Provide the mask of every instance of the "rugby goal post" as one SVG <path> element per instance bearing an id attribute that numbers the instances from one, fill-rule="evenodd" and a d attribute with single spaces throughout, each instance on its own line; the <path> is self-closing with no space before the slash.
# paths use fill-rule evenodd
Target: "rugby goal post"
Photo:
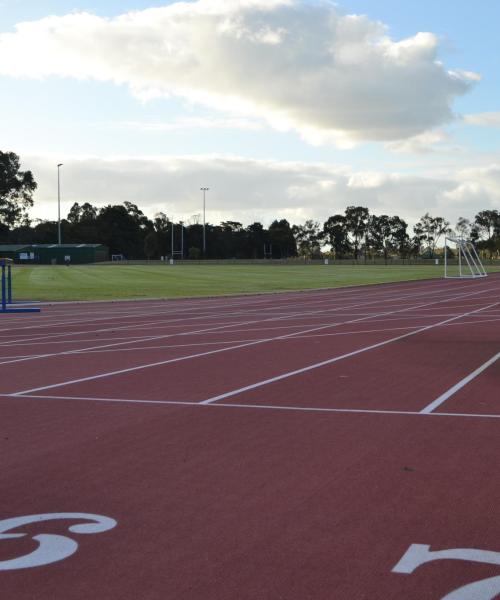
<path id="1" fill-rule="evenodd" d="M 483 265 L 475 247 L 471 241 L 460 237 L 450 235 L 445 237 L 444 260 L 445 271 L 444 278 L 471 278 L 486 277 L 487 273 Z M 448 246 L 449 242 L 455 246 L 457 254 L 457 269 L 450 272 L 450 261 L 448 255 Z"/>

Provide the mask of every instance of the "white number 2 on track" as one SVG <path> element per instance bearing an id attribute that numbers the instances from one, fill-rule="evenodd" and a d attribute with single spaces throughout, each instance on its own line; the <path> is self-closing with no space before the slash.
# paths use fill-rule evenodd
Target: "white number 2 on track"
<path id="1" fill-rule="evenodd" d="M 457 560 L 496 565 L 500 565 L 500 552 L 487 551 L 476 549 L 459 548 L 436 551 L 430 551 L 430 545 L 412 544 L 397 564 L 393 567 L 392 572 L 406 574 L 410 574 L 423 564 L 439 560 Z M 468 584 L 456 589 L 445 596 L 440 600 L 493 600 L 500 595 L 500 576 L 494 576 Z"/>

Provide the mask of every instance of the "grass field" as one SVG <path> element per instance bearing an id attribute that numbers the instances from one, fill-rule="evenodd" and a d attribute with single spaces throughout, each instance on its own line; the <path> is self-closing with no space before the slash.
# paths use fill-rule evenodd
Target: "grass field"
<path id="1" fill-rule="evenodd" d="M 49 300 L 106 300 L 124 298 L 165 298 L 279 291 L 348 286 L 441 277 L 443 273 L 442 266 L 355 266 L 351 265 L 327 266 L 205 265 L 168 266 L 164 265 L 88 265 L 84 266 L 52 266 L 14 267 L 14 297 L 18 299 Z M 490 267 L 490 270 L 500 270 L 500 267 Z"/>

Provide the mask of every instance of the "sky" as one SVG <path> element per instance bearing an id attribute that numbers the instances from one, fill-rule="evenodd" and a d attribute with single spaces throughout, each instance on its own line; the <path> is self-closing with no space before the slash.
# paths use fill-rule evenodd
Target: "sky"
<path id="1" fill-rule="evenodd" d="M 207 221 L 269 222 L 279 217 L 298 224 L 310 218 L 321 221 L 353 204 L 367 206 L 374 214 L 397 214 L 412 224 L 426 212 L 447 218 L 453 225 L 460 216 L 472 219 L 479 210 L 500 208 L 500 38 L 497 33 L 500 11 L 499 0 L 343 0 L 194 0 L 182 2 L 162 0 L 0 0 L 0 150 L 18 153 L 24 169 L 31 169 L 38 183 L 33 218 L 57 219 L 57 166 L 60 162 L 62 211 L 65 215 L 74 202 L 101 205 L 132 201 L 151 217 L 160 210 L 176 220 L 197 221 L 202 209 L 202 187 L 207 187 Z"/>

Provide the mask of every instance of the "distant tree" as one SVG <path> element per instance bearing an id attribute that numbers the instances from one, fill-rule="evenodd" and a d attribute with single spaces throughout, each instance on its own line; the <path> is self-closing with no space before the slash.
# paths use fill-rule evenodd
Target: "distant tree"
<path id="1" fill-rule="evenodd" d="M 33 230 L 33 243 L 48 244 L 57 242 L 57 222 L 53 221 L 43 221 L 39 220 L 35 226 Z"/>
<path id="2" fill-rule="evenodd" d="M 158 255 L 165 256 L 169 253 L 168 248 L 170 247 L 171 231 L 171 224 L 166 214 L 162 212 L 159 212 L 154 215 L 152 223 L 152 227 L 155 233 L 158 247 Z"/>
<path id="3" fill-rule="evenodd" d="M 488 253 L 491 259 L 496 254 L 500 253 L 500 212 L 497 210 L 484 210 L 475 215 L 474 224 L 475 236 L 477 240 L 479 248 Z"/>
<path id="4" fill-rule="evenodd" d="M 0 152 L 0 222 L 10 228 L 17 224 L 29 222 L 27 210 L 33 205 L 33 194 L 37 186 L 31 171 L 20 171 L 20 157 L 13 152 Z"/>
<path id="5" fill-rule="evenodd" d="M 340 214 L 336 214 L 328 218 L 326 222 L 323 225 L 322 237 L 323 241 L 330 245 L 336 258 L 340 259 L 352 249 L 349 242 L 346 220 L 346 216 Z"/>
<path id="6" fill-rule="evenodd" d="M 273 258 L 285 258 L 297 256 L 297 251 L 295 239 L 293 235 L 292 229 L 289 223 L 286 219 L 272 221 L 269 230 L 269 241 L 272 245 Z"/>
<path id="7" fill-rule="evenodd" d="M 111 254 L 123 254 L 130 259 L 144 257 L 144 240 L 145 236 L 148 232 L 142 228 L 141 219 L 138 219 L 136 215 L 130 213 L 125 205 L 109 205 L 102 208 L 99 212 L 96 222 L 98 234 L 101 243 L 107 245 L 110 249 Z"/>
<path id="8" fill-rule="evenodd" d="M 158 233 L 154 231 L 150 231 L 146 236 L 144 240 L 144 252 L 148 260 L 155 258 L 159 255 L 159 250 L 160 246 L 159 244 Z"/>
<path id="9" fill-rule="evenodd" d="M 388 254 L 391 247 L 392 228 L 391 223 L 391 218 L 387 215 L 378 216 L 374 215 L 370 218 L 369 237 L 369 242 L 373 248 L 378 252 L 382 252 L 384 257 L 385 262 L 387 262 Z"/>
<path id="10" fill-rule="evenodd" d="M 169 226 L 169 222 L 168 218 L 165 213 L 159 212 L 154 215 L 153 221 L 153 225 L 154 229 L 157 233 L 167 233 Z"/>
<path id="11" fill-rule="evenodd" d="M 320 241 L 321 237 L 320 226 L 318 222 L 312 220 L 308 220 L 302 225 L 295 225 L 291 228 L 295 239 L 299 256 L 310 258 L 321 256 Z"/>
<path id="12" fill-rule="evenodd" d="M 433 217 L 427 212 L 417 223 L 414 227 L 414 232 L 420 243 L 423 243 L 427 249 L 430 257 L 434 257 L 436 247 L 439 240 L 443 234 L 450 232 L 449 223 L 442 217 Z"/>
<path id="13" fill-rule="evenodd" d="M 253 258 L 255 259 L 264 257 L 264 244 L 267 243 L 268 237 L 268 233 L 260 222 L 254 222 L 246 228 L 246 238 L 247 254 L 248 258 Z"/>
<path id="14" fill-rule="evenodd" d="M 351 206 L 346 208 L 345 212 L 346 226 L 347 232 L 350 234 L 354 253 L 355 260 L 359 255 L 359 250 L 361 242 L 367 231 L 369 216 L 369 212 L 368 208 L 357 206 Z"/>
<path id="15" fill-rule="evenodd" d="M 194 260 L 199 260 L 201 256 L 201 251 L 199 248 L 195 247 L 190 247 L 188 250 L 188 258 Z"/>
<path id="16" fill-rule="evenodd" d="M 478 228 L 479 234 L 482 239 L 491 239 L 495 234 L 500 236 L 500 212 L 497 210 L 484 210 L 476 214 L 474 221 L 475 224 Z"/>
<path id="17" fill-rule="evenodd" d="M 74 225 L 84 222 L 91 222 L 96 220 L 98 212 L 98 209 L 87 202 L 80 206 L 79 203 L 74 203 L 70 209 L 67 218 L 68 222 Z"/>
<path id="18" fill-rule="evenodd" d="M 405 221 L 396 215 L 391 217 L 390 216 L 391 230 L 390 244 L 394 250 L 396 250 L 400 257 L 403 258 L 407 257 L 411 251 L 411 245 L 409 236 L 407 232 L 408 225 Z"/>
<path id="19" fill-rule="evenodd" d="M 459 237 L 468 239 L 471 235 L 472 225 L 469 219 L 463 217 L 459 217 L 455 226 L 455 230 Z"/>

